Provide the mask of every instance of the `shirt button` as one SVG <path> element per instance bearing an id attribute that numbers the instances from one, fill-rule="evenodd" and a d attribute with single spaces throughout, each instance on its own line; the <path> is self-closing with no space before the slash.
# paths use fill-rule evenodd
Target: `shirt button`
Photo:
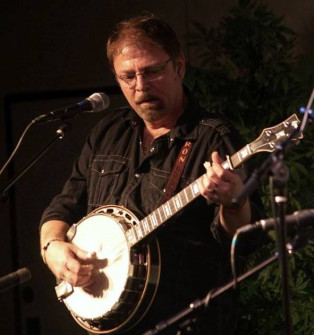
<path id="1" fill-rule="evenodd" d="M 137 172 L 135 175 L 136 178 L 139 178 L 140 176 L 139 172 L 138 174 Z"/>
<path id="2" fill-rule="evenodd" d="M 153 147 L 151 149 L 150 147 L 150 152 L 152 152 L 156 149 Z"/>

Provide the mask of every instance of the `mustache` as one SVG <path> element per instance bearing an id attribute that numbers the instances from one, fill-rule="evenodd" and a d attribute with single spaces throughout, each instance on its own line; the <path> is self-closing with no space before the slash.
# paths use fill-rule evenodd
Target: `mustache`
<path id="1" fill-rule="evenodd" d="M 153 95 L 149 94 L 144 92 L 143 94 L 142 92 L 142 95 L 136 98 L 135 101 L 136 104 L 140 104 L 147 101 L 158 99 L 158 98 Z"/>

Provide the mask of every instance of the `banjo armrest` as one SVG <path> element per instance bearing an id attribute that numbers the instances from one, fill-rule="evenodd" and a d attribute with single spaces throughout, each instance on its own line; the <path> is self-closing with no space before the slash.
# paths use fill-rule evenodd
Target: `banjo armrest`
<path id="1" fill-rule="evenodd" d="M 56 287 L 55 288 L 56 294 L 59 301 L 61 301 L 66 298 L 74 292 L 73 287 L 72 285 L 65 281 L 60 281 Z"/>

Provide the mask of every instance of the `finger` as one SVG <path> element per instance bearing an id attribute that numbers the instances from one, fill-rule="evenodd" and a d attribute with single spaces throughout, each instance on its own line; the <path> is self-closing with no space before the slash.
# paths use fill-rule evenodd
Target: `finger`
<path id="1" fill-rule="evenodd" d="M 63 278 L 63 279 L 69 283 L 74 286 L 77 286 L 84 287 L 91 284 L 93 280 L 93 273 L 91 273 L 83 275 L 74 273 L 68 270 L 68 271 L 64 273 Z"/>
<path id="2" fill-rule="evenodd" d="M 209 178 L 207 173 L 205 174 L 204 174 L 201 180 L 201 182 L 202 188 L 206 189 L 209 188 L 209 187 L 211 183 L 210 178 Z"/>
<path id="3" fill-rule="evenodd" d="M 71 285 L 76 286 L 85 286 L 90 284 L 91 283 L 94 271 L 94 266 L 90 264 L 82 264 L 82 260 L 75 258 L 68 257 L 66 262 L 65 265 L 65 269 L 63 272 L 63 278 L 71 284 Z"/>
<path id="4" fill-rule="evenodd" d="M 202 189 L 207 190 L 209 191 L 215 189 L 213 188 L 217 187 L 217 186 L 214 180 L 215 180 L 215 178 L 212 170 L 210 167 L 209 162 L 205 162 L 204 165 L 206 168 L 206 174 L 203 175 L 202 182 Z"/>
<path id="5" fill-rule="evenodd" d="M 221 165 L 222 160 L 220 158 L 217 151 L 216 153 L 216 151 L 212 153 L 212 157 L 213 161 L 212 163 L 208 162 L 206 162 L 205 161 L 204 166 L 206 169 L 206 173 L 209 179 L 213 182 L 217 184 L 219 181 L 220 176 L 223 175 L 224 171 L 224 170 Z"/>
<path id="6" fill-rule="evenodd" d="M 211 168 L 206 171 L 206 174 L 203 175 L 203 184 L 205 189 L 210 190 L 217 189 L 219 184 L 221 181 L 219 177 L 215 172 L 213 168 Z"/>
<path id="7" fill-rule="evenodd" d="M 77 274 L 82 275 L 90 275 L 94 270 L 95 269 L 94 265 L 81 265 L 78 269 Z"/>
<path id="8" fill-rule="evenodd" d="M 82 264 L 79 260 L 75 259 L 70 259 L 68 260 L 67 261 L 66 266 L 68 270 L 75 274 L 82 275 L 86 275 L 90 274 L 93 270 L 94 269 L 94 265 L 90 264 Z"/>
<path id="9" fill-rule="evenodd" d="M 88 252 L 81 249 L 74 245 L 71 245 L 71 250 L 73 257 L 69 257 L 77 261 L 79 264 L 84 265 L 92 265 L 97 257 L 96 252 Z"/>
<path id="10" fill-rule="evenodd" d="M 236 175 L 234 172 L 227 169 L 224 169 L 222 166 L 223 161 L 219 155 L 217 151 L 216 151 L 212 153 L 212 161 L 213 159 L 212 167 L 214 174 L 218 176 L 218 178 L 224 181 L 229 182 L 234 182 Z M 217 183 L 217 179 L 215 182 Z"/>
<path id="11" fill-rule="evenodd" d="M 88 252 L 81 249 L 77 247 L 74 248 L 76 248 L 75 253 L 78 258 L 82 260 L 88 261 L 89 260 L 95 259 L 96 257 L 96 252 Z"/>
<path id="12" fill-rule="evenodd" d="M 211 159 L 212 157 L 212 165 L 217 164 L 221 165 L 223 163 L 223 159 L 220 157 L 218 152 L 217 151 L 213 151 L 215 152 L 212 152 Z"/>
<path id="13" fill-rule="evenodd" d="M 213 184 L 217 184 L 218 179 L 214 170 L 214 169 L 213 165 L 209 162 L 205 162 L 204 165 L 204 166 L 206 169 L 206 173 L 204 179 L 204 186 L 207 188 L 211 188 L 211 186 L 216 186 Z"/>
<path id="14" fill-rule="evenodd" d="M 214 192 L 214 187 L 212 182 L 208 187 L 205 187 L 204 182 L 204 181 L 200 181 L 199 185 L 200 193 L 206 198 L 213 201 L 212 196 Z M 206 176 L 204 176 L 203 179 L 206 180 Z M 207 183 L 206 184 L 207 186 Z"/>
<path id="15" fill-rule="evenodd" d="M 225 170 L 221 165 L 223 161 L 219 155 L 217 151 L 216 151 L 212 153 L 212 167 L 214 172 L 221 178 L 223 178 L 225 173 L 229 170 Z"/>

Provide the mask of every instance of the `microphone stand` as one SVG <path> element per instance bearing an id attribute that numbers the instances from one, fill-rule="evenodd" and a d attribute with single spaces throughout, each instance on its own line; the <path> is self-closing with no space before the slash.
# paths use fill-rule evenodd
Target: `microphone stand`
<path id="1" fill-rule="evenodd" d="M 58 139 L 62 139 L 65 137 L 65 133 L 67 132 L 69 128 L 69 124 L 65 123 L 59 127 L 56 132 L 57 135 L 44 147 L 42 151 L 35 156 L 22 170 L 0 193 L 0 201 L 3 203 L 7 201 L 8 199 L 8 191 L 25 173 L 43 156 L 53 145 Z"/>
<path id="2" fill-rule="evenodd" d="M 251 177 L 238 194 L 233 201 L 236 206 L 240 206 L 246 198 L 250 196 L 257 187 L 260 181 L 268 174 L 272 177 L 274 177 L 274 182 L 278 189 L 278 194 L 274 198 L 276 206 L 275 211 L 275 218 L 279 218 L 275 224 L 276 236 L 276 241 L 279 254 L 282 283 L 284 312 L 286 327 L 286 335 L 292 335 L 292 330 L 290 310 L 290 298 L 288 274 L 288 268 L 286 244 L 286 235 L 287 237 L 285 221 L 286 204 L 287 200 L 286 195 L 286 185 L 289 173 L 287 168 L 284 164 L 283 161 L 285 153 L 289 150 L 292 145 L 292 140 L 302 134 L 307 122 L 310 109 L 314 99 L 314 90 L 313 88 L 302 122 L 299 127 L 295 129 L 291 136 L 281 143 L 262 165 L 260 168 L 254 171 Z"/>
<path id="3" fill-rule="evenodd" d="M 22 170 L 17 176 L 12 179 L 9 183 L 0 193 L 0 203 L 4 204 L 9 198 L 8 193 L 9 189 L 34 165 L 53 145 L 58 139 L 64 139 L 65 134 L 69 127 L 69 123 L 64 123 L 57 129 L 56 133 L 57 135 L 44 147 L 42 151 L 33 158 Z M 16 241 L 17 233 L 14 225 L 11 225 L 11 234 L 13 255 L 12 256 L 13 262 L 16 266 L 18 263 L 18 258 L 16 249 L 17 249 Z M 17 320 L 21 318 L 21 312 L 20 308 L 18 304 L 16 304 L 15 312 L 15 316 Z M 16 150 L 14 150 L 9 159 L 2 169 L 3 171 L 13 157 L 14 153 L 16 153 Z M 19 301 L 20 298 L 17 289 L 14 292 L 14 297 L 15 301 Z M 19 333 L 20 331 L 20 327 L 17 322 L 15 329 Z M 33 120 L 29 127 L 34 124 Z M 28 130 L 30 128 L 27 128 L 24 133 Z M 21 142 L 21 138 L 19 142 Z"/>
<path id="4" fill-rule="evenodd" d="M 241 204 L 246 198 L 250 196 L 257 187 L 259 182 L 268 174 L 274 181 L 275 186 L 278 188 L 278 194 L 274 198 L 276 206 L 275 213 L 275 218 L 279 218 L 276 223 L 276 240 L 279 256 L 282 282 L 283 298 L 284 312 L 286 327 L 286 335 L 292 335 L 292 331 L 290 309 L 290 298 L 288 281 L 288 267 L 286 245 L 286 236 L 287 236 L 285 220 L 286 210 L 286 204 L 287 200 L 286 195 L 286 185 L 288 180 L 289 174 L 288 168 L 284 165 L 284 155 L 292 145 L 291 140 L 300 133 L 298 127 L 291 136 L 285 141 L 281 143 L 262 165 L 260 168 L 254 171 L 251 177 L 233 201 L 237 205 Z"/>
<path id="5" fill-rule="evenodd" d="M 189 315 L 202 308 L 207 308 L 211 300 L 228 290 L 235 287 L 233 279 L 226 284 L 216 289 L 211 290 L 204 298 L 196 300 L 189 304 L 189 306 L 175 315 L 166 320 L 162 321 L 155 325 L 155 327 L 149 330 L 141 335 L 154 335 L 158 334 L 162 332 L 166 329 L 179 323 L 177 335 L 183 334 L 184 329 L 187 329 L 187 334 L 191 334 L 191 325 L 196 324 L 196 318 L 184 319 Z M 238 283 L 243 281 L 274 262 L 278 259 L 278 251 L 275 254 L 248 271 L 238 277 L 237 279 Z M 305 246 L 308 240 L 307 235 L 301 236 L 297 235 L 292 243 L 288 243 L 286 246 L 286 249 L 290 255 L 295 251 Z"/>
<path id="6" fill-rule="evenodd" d="M 293 334 L 290 310 L 290 300 L 289 277 L 289 269 L 288 264 L 286 243 L 287 235 L 287 229 L 285 221 L 287 196 L 286 195 L 287 191 L 287 187 L 286 187 L 289 175 L 288 169 L 284 163 L 282 157 L 280 157 L 276 164 L 273 165 L 271 169 L 271 178 L 273 178 L 275 186 L 277 190 L 277 195 L 274 196 L 275 206 L 275 219 L 276 217 L 275 223 L 276 239 L 282 283 L 283 301 L 284 316 L 286 332 L 286 335 Z"/>
<path id="7" fill-rule="evenodd" d="M 259 182 L 268 174 L 274 181 L 275 186 L 278 188 L 278 193 L 274 198 L 276 206 L 275 213 L 275 218 L 279 218 L 276 223 L 276 241 L 279 255 L 281 276 L 282 280 L 283 300 L 284 315 L 286 326 L 286 335 L 292 335 L 292 327 L 290 311 L 290 297 L 288 272 L 289 274 L 288 266 L 286 244 L 286 236 L 287 236 L 285 220 L 286 210 L 286 204 L 287 200 L 286 195 L 286 185 L 288 180 L 289 172 L 283 161 L 284 161 L 284 155 L 291 146 L 292 145 L 291 141 L 299 132 L 299 128 L 297 128 L 294 133 L 275 150 L 262 165 L 258 170 L 255 170 L 252 176 L 244 186 L 242 190 L 233 201 L 237 205 L 241 203 L 256 189 Z"/>

